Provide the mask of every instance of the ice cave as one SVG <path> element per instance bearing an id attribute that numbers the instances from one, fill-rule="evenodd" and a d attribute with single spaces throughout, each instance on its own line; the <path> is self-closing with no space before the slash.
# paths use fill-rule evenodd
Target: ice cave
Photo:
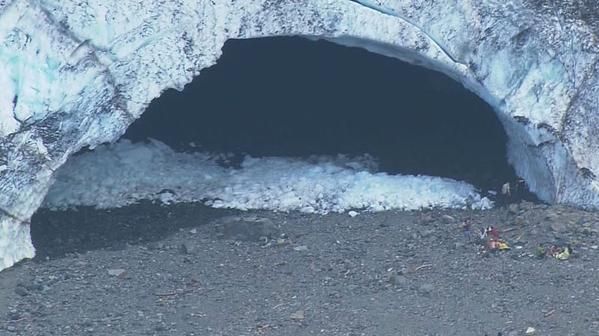
<path id="1" fill-rule="evenodd" d="M 0 0 L 0 334 L 23 335 L 249 335 L 389 335 L 422 334 L 491 335 L 599 334 L 597 271 L 599 267 L 599 11 L 596 0 L 453 0 Z"/>
<path id="2" fill-rule="evenodd" d="M 487 103 L 444 74 L 354 47 L 346 47 L 329 42 L 287 37 L 228 41 L 224 46 L 222 55 L 216 65 L 205 70 L 181 92 L 170 90 L 154 101 L 139 119 L 129 127 L 123 138 L 136 142 L 154 138 L 178 150 L 201 150 L 220 153 L 246 154 L 257 157 L 281 156 L 302 157 L 313 155 L 370 155 L 378 159 L 381 172 L 439 176 L 467 181 L 483 190 L 499 190 L 502 184 L 516 180 L 516 175 L 507 161 L 505 132 L 495 113 Z"/>
<path id="3" fill-rule="evenodd" d="M 528 0 L 505 6 L 498 2 L 430 3 L 404 4 L 395 0 L 367 1 L 323 0 L 302 2 L 242 1 L 157 2 L 49 1 L 36 5 L 24 0 L 0 3 L 1 83 L 0 107 L 0 269 L 34 254 L 29 235 L 29 219 L 40 206 L 55 208 L 75 205 L 116 206 L 147 198 L 167 203 L 174 201 L 202 201 L 216 207 L 262 208 L 323 213 L 352 209 L 383 210 L 401 203 L 407 210 L 439 204 L 481 208 L 490 206 L 485 193 L 520 177 L 541 201 L 591 208 L 599 207 L 597 117 L 599 78 L 595 25 L 576 10 L 556 11 Z M 155 177 L 138 169 L 162 165 L 179 168 L 161 175 L 164 186 L 156 192 Z M 397 178 L 395 173 L 432 175 L 423 179 Z M 309 183 L 315 177 L 329 176 L 316 189 Z M 69 173 L 88 170 L 95 180 Z M 266 173 L 285 166 L 285 174 Z M 233 184 L 222 182 L 224 177 L 235 179 Z M 165 105 L 169 114 L 182 116 L 165 118 Z M 185 88 L 181 95 L 168 90 Z M 158 139 L 141 144 L 146 137 Z"/>
<path id="4" fill-rule="evenodd" d="M 214 184 L 213 180 L 195 179 L 181 170 L 180 165 L 201 174 L 213 171 L 215 166 L 195 165 L 196 161 L 184 162 L 187 154 L 216 155 L 220 167 L 243 171 L 245 158 L 249 156 L 258 162 L 280 157 L 282 164 L 274 166 L 263 165 L 264 175 L 275 176 L 293 189 L 294 178 L 283 174 L 299 162 L 321 170 L 320 175 L 298 170 L 299 178 L 310 177 L 309 189 L 300 189 L 292 196 L 280 192 L 281 185 L 271 185 L 261 190 L 242 184 L 252 192 L 236 194 L 226 207 L 314 212 L 367 210 L 396 194 L 411 194 L 422 199 L 420 203 L 407 203 L 405 199 L 397 198 L 379 209 L 413 209 L 433 207 L 464 207 L 465 203 L 436 204 L 429 190 L 437 194 L 446 192 L 441 185 L 432 188 L 424 183 L 386 190 L 378 194 L 379 199 L 363 197 L 360 205 L 326 205 L 344 192 L 336 185 L 324 190 L 320 200 L 311 203 L 311 193 L 320 185 L 326 185 L 339 174 L 327 174 L 328 164 L 335 161 L 342 166 L 354 165 L 353 180 L 368 172 L 388 175 L 384 183 L 392 182 L 397 174 L 438 176 L 468 183 L 499 204 L 533 198 L 523 184 L 517 189 L 519 180 L 507 159 L 506 148 L 507 136 L 495 113 L 487 103 L 444 74 L 360 49 L 296 37 L 228 40 L 217 64 L 205 70 L 181 91 L 169 90 L 153 101 L 143 115 L 130 126 L 118 145 L 104 147 L 97 153 L 88 149 L 74 155 L 59 174 L 43 209 L 32 219 L 32 239 L 38 248 L 49 244 L 60 245 L 65 252 L 71 249 L 68 236 L 59 234 L 61 230 L 85 236 L 94 235 L 85 246 L 98 246 L 108 239 L 119 240 L 109 232 L 122 232 L 117 236 L 129 238 L 131 229 L 111 226 L 105 233 L 98 227 L 89 227 L 85 220 L 70 226 L 45 208 L 81 206 L 115 208 L 127 203 L 126 197 L 138 192 L 139 200 L 152 199 L 159 204 L 177 202 L 180 193 Z M 152 151 L 152 143 L 158 141 L 179 159 L 157 164 L 137 164 L 148 156 L 160 154 Z M 133 153 L 136 170 L 122 175 L 129 168 L 120 161 L 112 168 L 110 158 Z M 207 192 L 203 197 L 182 200 L 214 204 L 214 198 L 226 198 L 226 192 L 210 197 Z M 297 196 L 296 203 L 269 203 L 269 199 Z M 503 195 L 500 190 L 506 182 L 515 186 L 510 195 Z M 161 182 L 161 175 L 183 175 L 184 183 L 172 176 L 167 183 Z M 247 182 L 255 185 L 269 183 L 264 179 L 256 178 Z M 226 177 L 221 181 L 225 186 L 240 182 Z M 239 202 L 240 197 L 260 200 L 252 204 Z M 129 187 L 115 193 L 116 185 Z M 382 189 L 373 179 L 372 188 Z M 145 195 L 139 176 L 144 177 Z"/>
<path id="5" fill-rule="evenodd" d="M 116 208 L 127 203 L 126 197 L 138 192 L 138 200 L 152 199 L 160 205 L 179 201 L 177 194 L 215 183 L 182 173 L 180 166 L 208 174 L 214 167 L 203 168 L 205 163 L 183 162 L 188 154 L 215 155 L 220 167 L 243 171 L 246 157 L 265 161 L 277 157 L 290 163 L 271 167 L 264 165 L 265 174 L 277 176 L 291 186 L 294 179 L 281 173 L 299 162 L 310 165 L 312 169 L 322 169 L 321 174 L 309 174 L 311 189 L 295 195 L 306 201 L 289 205 L 268 203 L 267 198 L 282 198 L 271 184 L 266 191 L 255 190 L 237 197 L 261 199 L 262 205 L 242 205 L 232 202 L 226 207 L 317 212 L 367 210 L 382 200 L 363 198 L 364 204 L 334 208 L 321 199 L 332 200 L 343 192 L 334 188 L 322 191 L 320 203 L 310 204 L 310 195 L 320 184 L 327 185 L 332 175 L 326 173 L 328 162 L 354 167 L 353 180 L 365 172 L 387 174 L 386 184 L 398 175 L 422 175 L 435 176 L 466 182 L 499 204 L 533 198 L 518 178 L 508 161 L 506 150 L 507 136 L 492 107 L 459 83 L 444 74 L 354 47 L 296 37 L 228 40 L 216 65 L 206 69 L 181 91 L 169 90 L 153 101 L 139 119 L 130 126 L 116 146 L 102 146 L 98 153 L 88 149 L 74 155 L 58 174 L 56 185 L 51 189 L 45 205 L 32 219 L 32 240 L 38 249 L 49 244 L 62 246 L 61 251 L 81 249 L 70 245 L 67 233 L 89 237 L 86 246 L 101 246 L 110 236 L 112 241 L 131 237 L 131 228 L 106 225 L 106 231 L 90 225 L 84 220 L 70 226 L 46 208 L 86 207 Z M 409 204 L 401 198 L 387 204 L 380 209 L 413 209 L 435 207 L 464 207 L 465 203 L 437 204 L 429 192 L 443 193 L 442 186 L 437 189 L 421 184 L 379 193 L 380 199 L 410 192 L 423 199 L 420 203 Z M 133 155 L 136 164 L 154 154 L 152 142 L 159 142 L 179 157 L 168 164 L 135 166 L 142 168 L 128 174 L 118 174 L 127 170 L 121 161 L 111 168 L 111 157 L 132 154 L 131 150 L 148 153 L 143 157 Z M 164 174 L 182 175 L 186 183 L 161 183 Z M 214 205 L 213 199 L 224 195 L 205 196 L 190 200 Z M 144 195 L 141 184 L 130 183 L 140 176 L 149 177 L 142 183 L 147 187 L 153 184 Z M 509 195 L 502 195 L 501 188 L 506 182 L 515 186 Z M 224 177 L 223 185 L 239 182 Z M 128 187 L 115 194 L 116 185 Z M 250 183 L 259 184 L 266 181 L 254 178 Z M 116 237 L 109 232 L 120 232 Z"/>
<path id="6" fill-rule="evenodd" d="M 503 201 L 512 201 L 530 197 L 507 161 L 506 148 L 507 138 L 500 121 L 490 106 L 460 84 L 443 74 L 358 48 L 341 46 L 330 42 L 291 37 L 227 41 L 217 64 L 205 70 L 181 92 L 171 89 L 153 101 L 141 117 L 130 126 L 119 143 L 75 156 L 58 173 L 45 204 L 51 208 L 64 208 L 76 206 L 119 207 L 141 199 L 148 199 L 170 202 L 198 202 L 232 208 L 314 212 L 403 209 L 408 210 L 436 207 L 483 207 L 477 199 L 488 200 L 478 194 Z M 435 182 L 475 185 L 465 194 L 455 193 L 456 198 L 437 199 L 438 195 L 454 193 L 453 189 Z M 385 184 L 407 179 L 417 181 L 419 175 L 431 176 L 422 179 L 423 183 L 385 190 Z M 153 161 L 158 155 L 156 144 L 178 158 L 161 163 Z M 194 166 L 193 154 L 200 155 L 220 167 L 204 167 L 206 162 Z M 503 196 L 499 191 L 505 182 L 521 188 Z M 241 177 L 251 168 L 261 167 L 261 175 Z M 330 184 L 332 179 L 339 179 L 339 175 L 347 175 L 345 183 Z M 124 158 L 111 166 L 112 158 L 120 156 Z M 304 167 L 291 174 L 296 164 Z M 283 160 L 276 165 L 268 164 L 274 160 Z M 133 151 L 135 160 L 128 161 Z"/>

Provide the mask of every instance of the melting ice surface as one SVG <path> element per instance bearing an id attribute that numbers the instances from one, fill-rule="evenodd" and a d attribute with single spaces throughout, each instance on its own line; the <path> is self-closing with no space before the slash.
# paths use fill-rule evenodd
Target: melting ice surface
<path id="1" fill-rule="evenodd" d="M 154 140 L 144 144 L 122 140 L 116 144 L 101 146 L 95 150 L 71 158 L 57 174 L 56 180 L 45 201 L 45 207 L 62 209 L 77 206 L 94 206 L 98 208 L 121 207 L 144 199 L 166 203 L 181 202 L 200 202 L 216 208 L 261 209 L 280 211 L 296 211 L 325 214 L 330 212 L 361 211 L 378 211 L 394 209 L 413 210 L 428 208 L 461 208 L 486 209 L 492 207 L 492 202 L 478 194 L 472 185 L 441 177 L 394 175 L 372 172 L 367 158 L 351 159 L 343 156 L 306 159 L 292 158 L 258 158 L 246 157 L 239 167 L 233 168 L 222 164 L 223 157 L 202 153 L 184 153 L 176 152 L 164 144 Z"/>

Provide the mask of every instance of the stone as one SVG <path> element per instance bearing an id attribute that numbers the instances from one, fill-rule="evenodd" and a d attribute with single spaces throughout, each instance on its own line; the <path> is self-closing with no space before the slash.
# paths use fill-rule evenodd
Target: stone
<path id="1" fill-rule="evenodd" d="M 455 218 L 452 216 L 445 214 L 442 216 L 442 220 L 443 218 L 444 222 L 449 223 L 455 222 Z"/>
<path id="2" fill-rule="evenodd" d="M 389 277 L 388 281 L 390 285 L 395 286 L 405 286 L 407 285 L 409 281 L 408 278 L 403 275 L 395 273 L 393 273 L 389 275 Z"/>
<path id="3" fill-rule="evenodd" d="M 428 283 L 422 285 L 418 288 L 418 292 L 421 294 L 429 296 L 427 295 L 429 295 L 433 292 L 435 288 L 433 284 Z"/>
<path id="4" fill-rule="evenodd" d="M 28 223 L 47 193 L 54 174 L 72 154 L 83 148 L 117 140 L 155 97 L 170 88 L 181 89 L 204 69 L 216 64 L 225 40 L 280 36 L 304 36 L 361 48 L 440 71 L 455 79 L 493 106 L 508 135 L 508 157 L 518 174 L 541 200 L 587 208 L 599 207 L 599 112 L 599 46 L 596 41 L 599 30 L 599 8 L 591 1 L 481 1 L 319 0 L 291 1 L 254 0 L 225 1 L 199 0 L 146 1 L 141 8 L 136 1 L 104 0 L 69 0 L 32 3 L 26 0 L 0 1 L 1 46 L 0 99 L 0 270 L 34 254 Z"/>
<path id="5" fill-rule="evenodd" d="M 437 230 L 432 229 L 428 229 L 426 230 L 420 230 L 419 233 L 422 238 L 427 238 L 433 235 L 436 231 Z"/>
<path id="6" fill-rule="evenodd" d="M 187 242 L 185 242 L 180 244 L 178 249 L 180 254 L 186 255 L 192 253 L 194 249 L 193 245 Z"/>
<path id="7" fill-rule="evenodd" d="M 110 275 L 116 277 L 121 277 L 126 274 L 126 270 L 124 269 L 110 269 L 106 272 Z"/>
<path id="8" fill-rule="evenodd" d="M 17 321 L 23 318 L 23 316 L 20 312 L 16 311 L 9 311 L 7 314 L 8 319 L 11 321 Z"/>
<path id="9" fill-rule="evenodd" d="M 304 310 L 298 310 L 290 315 L 290 319 L 297 321 L 303 321 L 305 318 L 305 314 Z"/>
<path id="10" fill-rule="evenodd" d="M 551 230 L 556 233 L 565 233 L 567 230 L 568 232 L 568 228 L 563 222 L 557 221 L 553 222 L 550 225 Z"/>
<path id="11" fill-rule="evenodd" d="M 261 242 L 272 239 L 280 235 L 280 231 L 274 223 L 268 218 L 256 216 L 229 216 L 215 220 L 215 223 L 219 229 L 222 238 L 237 241 L 244 241 Z"/>
<path id="12" fill-rule="evenodd" d="M 534 335 L 536 333 L 536 329 L 532 327 L 528 327 L 525 332 L 526 335 Z"/>
<path id="13" fill-rule="evenodd" d="M 17 286 L 15 289 L 15 293 L 19 295 L 20 296 L 25 296 L 29 295 L 29 294 L 28 290 L 21 286 Z"/>

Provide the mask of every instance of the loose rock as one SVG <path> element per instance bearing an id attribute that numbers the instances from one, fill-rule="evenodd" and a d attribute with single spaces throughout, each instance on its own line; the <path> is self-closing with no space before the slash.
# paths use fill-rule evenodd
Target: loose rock
<path id="1" fill-rule="evenodd" d="M 305 314 L 304 310 L 298 310 L 290 315 L 290 319 L 297 321 L 301 321 L 305 319 Z"/>
<path id="2" fill-rule="evenodd" d="M 421 285 L 418 289 L 419 293 L 423 294 L 424 295 L 429 295 L 433 292 L 435 288 L 433 284 L 428 283 Z"/>
<path id="3" fill-rule="evenodd" d="M 25 296 L 29 295 L 29 293 L 24 287 L 18 286 L 15 289 L 15 293 L 19 295 L 20 296 Z"/>
<path id="4" fill-rule="evenodd" d="M 121 277 L 126 274 L 126 270 L 124 269 L 110 269 L 107 271 L 109 275 L 117 277 Z"/>
<path id="5" fill-rule="evenodd" d="M 559 221 L 555 221 L 550 224 L 551 230 L 557 233 L 563 233 L 567 231 L 568 230 L 567 226 L 563 223 Z"/>

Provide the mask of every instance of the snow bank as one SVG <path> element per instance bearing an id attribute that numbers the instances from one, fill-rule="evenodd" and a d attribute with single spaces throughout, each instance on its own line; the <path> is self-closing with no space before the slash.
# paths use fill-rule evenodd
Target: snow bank
<path id="1" fill-rule="evenodd" d="M 271 158 L 258 158 L 246 157 L 239 168 L 225 167 L 222 163 L 227 156 L 199 153 L 177 153 L 161 142 L 153 141 L 147 144 L 133 144 L 125 139 L 115 144 L 98 147 L 95 151 L 72 157 L 58 173 L 55 182 L 45 201 L 45 206 L 51 208 L 66 208 L 76 206 L 94 206 L 98 208 L 120 207 L 145 199 L 167 203 L 178 202 L 202 202 L 215 208 L 262 209 L 281 211 L 295 210 L 310 213 L 344 212 L 350 210 L 380 211 L 393 209 L 412 210 L 435 207 L 485 209 L 492 205 L 488 199 L 480 196 L 470 184 L 438 177 L 390 175 L 385 173 L 375 173 L 368 170 L 372 165 L 362 157 L 352 161 L 345 157 L 321 157 L 317 159 Z"/>

